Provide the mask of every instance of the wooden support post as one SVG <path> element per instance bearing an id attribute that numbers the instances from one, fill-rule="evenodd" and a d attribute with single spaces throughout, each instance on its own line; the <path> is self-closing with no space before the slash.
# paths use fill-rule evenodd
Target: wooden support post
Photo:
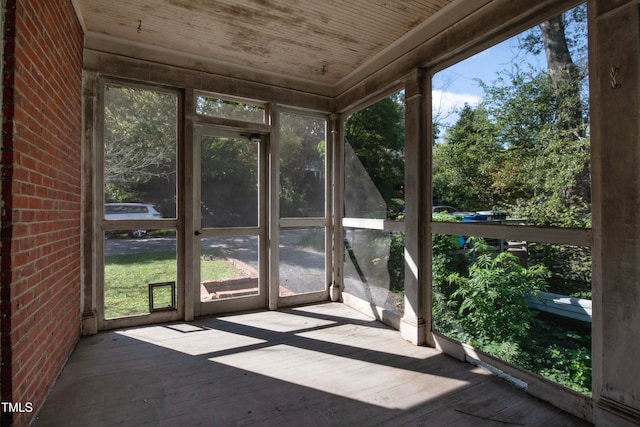
<path id="1" fill-rule="evenodd" d="M 405 81 L 405 186 L 404 190 L 405 202 L 405 308 L 400 327 L 401 336 L 416 345 L 425 345 L 428 330 L 426 319 L 430 318 L 429 304 L 430 294 L 428 287 L 430 281 L 426 280 L 430 271 L 424 251 L 425 243 L 424 223 L 429 219 L 423 213 L 426 194 L 428 189 L 425 185 L 425 169 L 428 141 L 425 123 L 427 119 L 425 108 L 426 94 L 425 72 L 419 69 L 408 75 Z"/>
<path id="2" fill-rule="evenodd" d="M 95 235 L 95 196 L 96 192 L 94 175 L 95 171 L 94 153 L 95 137 L 94 137 L 96 117 L 98 84 L 96 73 L 88 71 L 83 71 L 83 94 L 82 163 L 82 178 L 81 207 L 82 211 L 81 224 L 81 282 L 82 335 L 89 335 L 96 334 L 98 330 L 97 315 L 96 286 L 96 276 L 95 272 L 96 266 Z"/>
<path id="3" fill-rule="evenodd" d="M 344 161 L 342 131 L 341 133 L 343 123 L 339 114 L 333 114 L 329 116 L 330 134 L 330 138 L 332 149 L 332 164 L 330 180 L 332 184 L 332 193 L 333 201 L 331 215 L 332 249 L 331 253 L 332 259 L 332 281 L 330 287 L 330 297 L 331 301 L 336 302 L 341 300 L 342 283 L 343 275 L 343 229 L 342 225 L 343 211 L 343 181 Z"/>
<path id="4" fill-rule="evenodd" d="M 588 3 L 589 17 L 589 48 L 591 103 L 591 125 L 593 209 L 593 350 L 592 355 L 593 379 L 594 419 L 596 425 L 634 426 L 640 419 L 640 387 L 637 356 L 640 352 L 640 311 L 638 307 L 640 300 L 640 155 L 640 6 L 637 1 L 592 0 Z"/>
<path id="5" fill-rule="evenodd" d="M 279 165 L 280 118 L 278 112 L 278 108 L 276 104 L 270 104 L 269 112 L 270 112 L 272 130 L 270 134 L 269 142 L 268 169 L 270 173 L 268 186 L 269 188 L 269 231 L 269 273 L 268 296 L 268 304 L 269 310 L 278 310 L 279 284 L 279 250 L 280 216 L 279 202 L 280 198 Z"/>
<path id="6" fill-rule="evenodd" d="M 192 165 L 196 162 L 194 150 L 195 143 L 193 116 L 195 112 L 195 95 L 193 90 L 186 90 L 184 98 L 184 111 L 182 151 L 181 161 L 183 182 L 182 186 L 182 194 L 180 206 L 181 211 L 180 215 L 183 233 L 184 254 L 184 263 L 185 267 L 184 276 L 183 302 L 184 306 L 184 321 L 193 321 L 200 306 L 200 285 L 199 280 L 194 274 L 197 262 L 196 255 L 199 251 L 196 247 L 199 243 L 194 234 L 196 227 L 194 220 L 198 215 L 200 207 L 194 189 L 194 172 L 192 167 L 188 169 L 186 165 Z"/>

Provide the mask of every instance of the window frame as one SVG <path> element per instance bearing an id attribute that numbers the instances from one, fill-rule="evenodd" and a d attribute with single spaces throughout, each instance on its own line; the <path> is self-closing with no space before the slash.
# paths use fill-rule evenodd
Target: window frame
<path id="1" fill-rule="evenodd" d="M 430 268 L 424 276 L 423 284 L 428 290 L 428 302 L 424 311 L 429 327 L 427 333 L 427 340 L 440 350 L 456 358 L 501 371 L 509 379 L 515 383 L 526 382 L 530 394 L 548 400 L 544 392 L 551 384 L 555 389 L 564 391 L 555 405 L 572 412 L 569 408 L 574 404 L 590 406 L 591 397 L 580 394 L 518 366 L 494 357 L 475 348 L 433 331 L 432 315 L 433 311 L 432 300 L 433 277 L 431 273 L 433 264 L 432 237 L 437 234 L 471 236 L 486 238 L 582 247 L 589 249 L 595 261 L 595 233 L 593 228 L 576 228 L 548 227 L 528 225 L 511 225 L 495 223 L 469 222 L 445 222 L 433 221 L 431 212 L 433 205 L 433 153 L 431 149 L 424 150 L 425 171 L 428 197 L 421 203 L 427 216 L 425 223 L 425 235 L 420 239 L 425 249 L 423 253 Z M 523 22 L 497 37 L 491 37 L 479 42 L 474 46 L 451 57 L 442 58 L 429 64 L 426 78 L 429 91 L 435 74 L 449 67 L 486 50 L 539 24 L 546 19 L 569 10 L 585 2 L 580 0 L 562 4 L 560 9 L 550 11 L 545 15 Z M 433 114 L 432 105 L 433 97 L 430 91 L 425 114 L 427 133 L 431 135 Z M 590 23 L 586 23 L 588 34 L 593 30 Z M 593 340 L 595 324 L 591 323 L 592 338 Z M 593 194 L 594 177 L 592 172 L 591 182 Z M 594 161 L 592 156 L 589 164 L 593 168 Z M 595 262 L 592 266 L 592 274 L 595 274 Z M 595 210 L 592 201 L 591 214 Z M 593 149 L 593 141 L 589 140 L 590 146 Z M 595 291 L 592 279 L 591 290 Z M 431 136 L 428 141 L 430 146 L 432 142 Z M 592 354 L 595 347 L 592 342 Z"/>
<path id="2" fill-rule="evenodd" d="M 185 276 L 183 255 L 180 250 L 176 250 L 176 309 L 114 318 L 105 318 L 104 274 L 105 270 L 105 231 L 128 229 L 138 227 L 146 228 L 147 230 L 172 229 L 176 231 L 176 248 L 183 247 L 185 238 L 181 225 L 184 221 L 184 196 L 180 189 L 184 187 L 184 101 L 184 92 L 176 88 L 139 82 L 110 76 L 102 76 L 97 79 L 97 106 L 94 127 L 94 179 L 95 187 L 93 202 L 94 221 L 93 228 L 94 232 L 95 288 L 95 304 L 98 330 L 110 329 L 179 320 L 184 317 L 185 299 L 184 301 Z M 175 193 L 176 201 L 176 218 L 167 218 L 136 220 L 105 220 L 104 164 L 105 98 L 105 88 L 110 85 L 152 91 L 174 95 L 176 99 L 176 185 Z"/>

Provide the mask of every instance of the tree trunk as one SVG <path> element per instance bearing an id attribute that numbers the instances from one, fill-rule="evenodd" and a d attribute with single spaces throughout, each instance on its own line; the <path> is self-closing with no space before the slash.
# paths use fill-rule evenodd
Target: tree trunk
<path id="1" fill-rule="evenodd" d="M 558 124 L 561 130 L 581 130 L 582 112 L 579 89 L 580 79 L 578 68 L 572 60 L 567 44 L 563 19 L 561 14 L 540 24 L 545 50 L 548 67 L 548 72 L 554 86 L 558 105 Z"/>
<path id="2" fill-rule="evenodd" d="M 566 40 L 564 22 L 562 14 L 540 24 L 547 62 L 549 75 L 554 87 L 557 104 L 557 124 L 560 131 L 566 133 L 568 138 L 580 139 L 585 137 L 582 123 L 583 115 L 580 97 L 580 74 L 577 66 L 572 60 Z M 576 176 L 576 181 L 574 187 L 568 191 L 564 198 L 573 199 L 578 197 L 590 203 L 590 169 L 588 157 L 583 168 Z"/>

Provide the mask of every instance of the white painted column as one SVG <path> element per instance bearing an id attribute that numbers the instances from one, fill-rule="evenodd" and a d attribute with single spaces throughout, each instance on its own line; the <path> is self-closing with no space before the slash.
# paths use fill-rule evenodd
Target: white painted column
<path id="1" fill-rule="evenodd" d="M 331 249 L 332 263 L 332 282 L 330 286 L 330 299 L 334 302 L 341 301 L 343 285 L 343 250 L 344 250 L 342 221 L 343 215 L 344 156 L 342 133 L 342 127 L 343 123 L 339 114 L 332 114 L 329 118 L 330 137 L 328 138 L 332 148 L 332 159 L 331 176 L 327 178 L 332 184 L 332 193 L 333 201 L 331 213 L 332 251 Z"/>
<path id="2" fill-rule="evenodd" d="M 277 104 L 270 104 L 269 112 L 271 119 L 271 132 L 269 136 L 269 151 L 267 169 L 269 172 L 269 204 L 268 208 L 269 222 L 269 247 L 268 262 L 269 264 L 268 305 L 269 310 L 278 310 L 279 285 L 279 244 L 280 224 L 279 193 L 280 195 L 279 168 L 280 164 L 279 160 L 280 154 L 279 148 L 280 140 L 280 120 Z"/>

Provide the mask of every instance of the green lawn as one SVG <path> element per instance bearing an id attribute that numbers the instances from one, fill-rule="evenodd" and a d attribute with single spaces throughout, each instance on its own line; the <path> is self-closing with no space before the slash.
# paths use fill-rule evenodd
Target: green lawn
<path id="1" fill-rule="evenodd" d="M 177 265 L 175 252 L 171 251 L 156 252 L 106 256 L 105 261 L 104 293 L 105 297 L 105 318 L 113 318 L 134 315 L 149 313 L 149 298 L 148 283 L 177 282 Z M 238 271 L 226 261 L 220 257 L 221 252 L 207 253 L 207 259 L 202 262 L 201 277 L 208 280 L 230 278 L 238 275 Z M 154 289 L 154 304 L 156 308 L 169 306 L 171 301 L 171 295 L 168 287 Z"/>

